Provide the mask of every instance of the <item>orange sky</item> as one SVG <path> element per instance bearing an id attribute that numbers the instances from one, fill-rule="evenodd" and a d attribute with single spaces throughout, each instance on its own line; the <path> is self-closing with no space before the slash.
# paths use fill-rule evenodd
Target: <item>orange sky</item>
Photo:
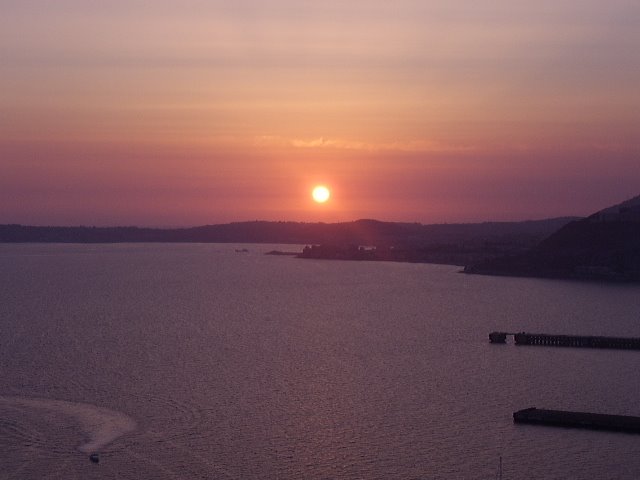
<path id="1" fill-rule="evenodd" d="M 634 0 L 446 1 L 233 1 L 112 1 L 99 5 L 81 0 L 35 1 L 3 1 L 0 32 L 0 223 L 122 225 L 191 225 L 246 220 L 345 221 L 363 217 L 424 223 L 520 219 L 585 214 L 640 193 L 640 28 L 640 3 Z M 330 202 L 314 205 L 309 194 L 315 183 L 325 183 L 333 190 Z"/>

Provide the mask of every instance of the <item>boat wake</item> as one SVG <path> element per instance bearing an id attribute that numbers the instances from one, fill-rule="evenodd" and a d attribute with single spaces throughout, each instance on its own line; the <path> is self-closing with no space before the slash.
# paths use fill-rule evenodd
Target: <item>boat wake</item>
<path id="1" fill-rule="evenodd" d="M 124 413 L 90 404 L 40 398 L 0 396 L 0 406 L 15 409 L 24 409 L 55 413 L 70 417 L 76 420 L 88 437 L 88 441 L 78 445 L 77 449 L 84 453 L 95 452 L 112 442 L 121 436 L 136 429 L 136 422 Z"/>

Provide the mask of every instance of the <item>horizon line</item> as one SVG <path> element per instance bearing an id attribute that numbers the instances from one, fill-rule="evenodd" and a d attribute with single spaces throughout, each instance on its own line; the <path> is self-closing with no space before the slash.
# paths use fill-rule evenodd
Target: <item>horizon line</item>
<path id="1" fill-rule="evenodd" d="M 127 225 L 123 224 L 115 225 L 90 225 L 86 224 L 60 225 L 38 225 L 18 223 L 0 223 L 0 227 L 6 227 L 10 226 L 30 228 L 92 228 L 101 229 L 128 228 L 162 230 L 184 230 L 196 228 L 253 223 L 278 223 L 328 225 L 335 225 L 348 224 L 362 222 L 374 222 L 390 224 L 405 224 L 426 226 L 449 225 L 473 225 L 494 223 L 498 224 L 517 223 L 540 222 L 563 219 L 580 219 L 587 218 L 587 216 L 564 215 L 564 216 L 547 217 L 535 219 L 509 220 L 490 220 L 462 222 L 446 222 L 424 223 L 416 221 L 397 221 L 381 220 L 373 218 L 363 218 L 347 221 L 330 222 L 316 221 L 271 220 L 262 220 L 258 219 L 250 220 L 244 220 L 221 223 L 214 223 L 184 226 L 159 226 L 137 225 Z"/>

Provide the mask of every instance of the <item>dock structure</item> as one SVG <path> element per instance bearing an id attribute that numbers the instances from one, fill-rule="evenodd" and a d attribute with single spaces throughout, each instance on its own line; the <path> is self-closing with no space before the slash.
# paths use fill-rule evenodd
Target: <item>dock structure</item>
<path id="1" fill-rule="evenodd" d="M 615 415 L 583 412 L 579 412 L 556 410 L 539 409 L 532 407 L 526 409 L 514 412 L 513 417 L 514 423 L 576 428 L 611 431 L 631 433 L 640 433 L 640 417 L 634 416 Z"/>
<path id="2" fill-rule="evenodd" d="M 502 344 L 506 343 L 506 340 L 508 333 L 504 332 L 491 332 L 489 335 L 489 339 L 491 343 L 502 343 Z"/>
<path id="3" fill-rule="evenodd" d="M 552 335 L 545 334 L 516 333 L 514 339 L 516 345 L 536 345 L 585 348 L 629 349 L 635 350 L 640 349 L 640 338 L 609 337 L 601 336 Z"/>
<path id="4" fill-rule="evenodd" d="M 589 348 L 614 349 L 640 350 L 640 338 L 634 337 L 581 336 L 579 335 L 564 335 L 544 334 L 528 333 L 522 332 L 518 333 L 496 332 L 490 332 L 489 337 L 490 343 L 506 343 L 507 336 L 513 336 L 515 345 L 551 346 L 562 347 Z"/>

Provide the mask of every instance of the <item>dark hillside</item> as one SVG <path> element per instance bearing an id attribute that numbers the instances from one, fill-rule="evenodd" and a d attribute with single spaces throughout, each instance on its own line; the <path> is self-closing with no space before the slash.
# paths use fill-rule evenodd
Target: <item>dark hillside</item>
<path id="1" fill-rule="evenodd" d="M 628 201 L 601 211 L 587 218 L 569 223 L 543 241 L 539 245 L 527 252 L 521 254 L 490 259 L 465 268 L 466 273 L 564 278 L 597 279 L 627 281 L 640 281 L 640 197 L 636 197 Z"/>
<path id="2" fill-rule="evenodd" d="M 446 224 L 424 225 L 417 223 L 400 223 L 369 220 L 330 224 L 322 223 L 272 222 L 263 221 L 243 222 L 176 229 L 161 229 L 130 227 L 52 227 L 9 225 L 0 225 L 0 242 L 99 243 L 140 242 L 191 242 L 214 243 L 265 243 L 359 245 L 419 247 L 434 245 L 491 245 L 509 244 L 521 249 L 532 246 L 573 219 L 569 218 L 558 218 L 545 220 L 518 222 L 492 222 L 472 224 Z"/>

